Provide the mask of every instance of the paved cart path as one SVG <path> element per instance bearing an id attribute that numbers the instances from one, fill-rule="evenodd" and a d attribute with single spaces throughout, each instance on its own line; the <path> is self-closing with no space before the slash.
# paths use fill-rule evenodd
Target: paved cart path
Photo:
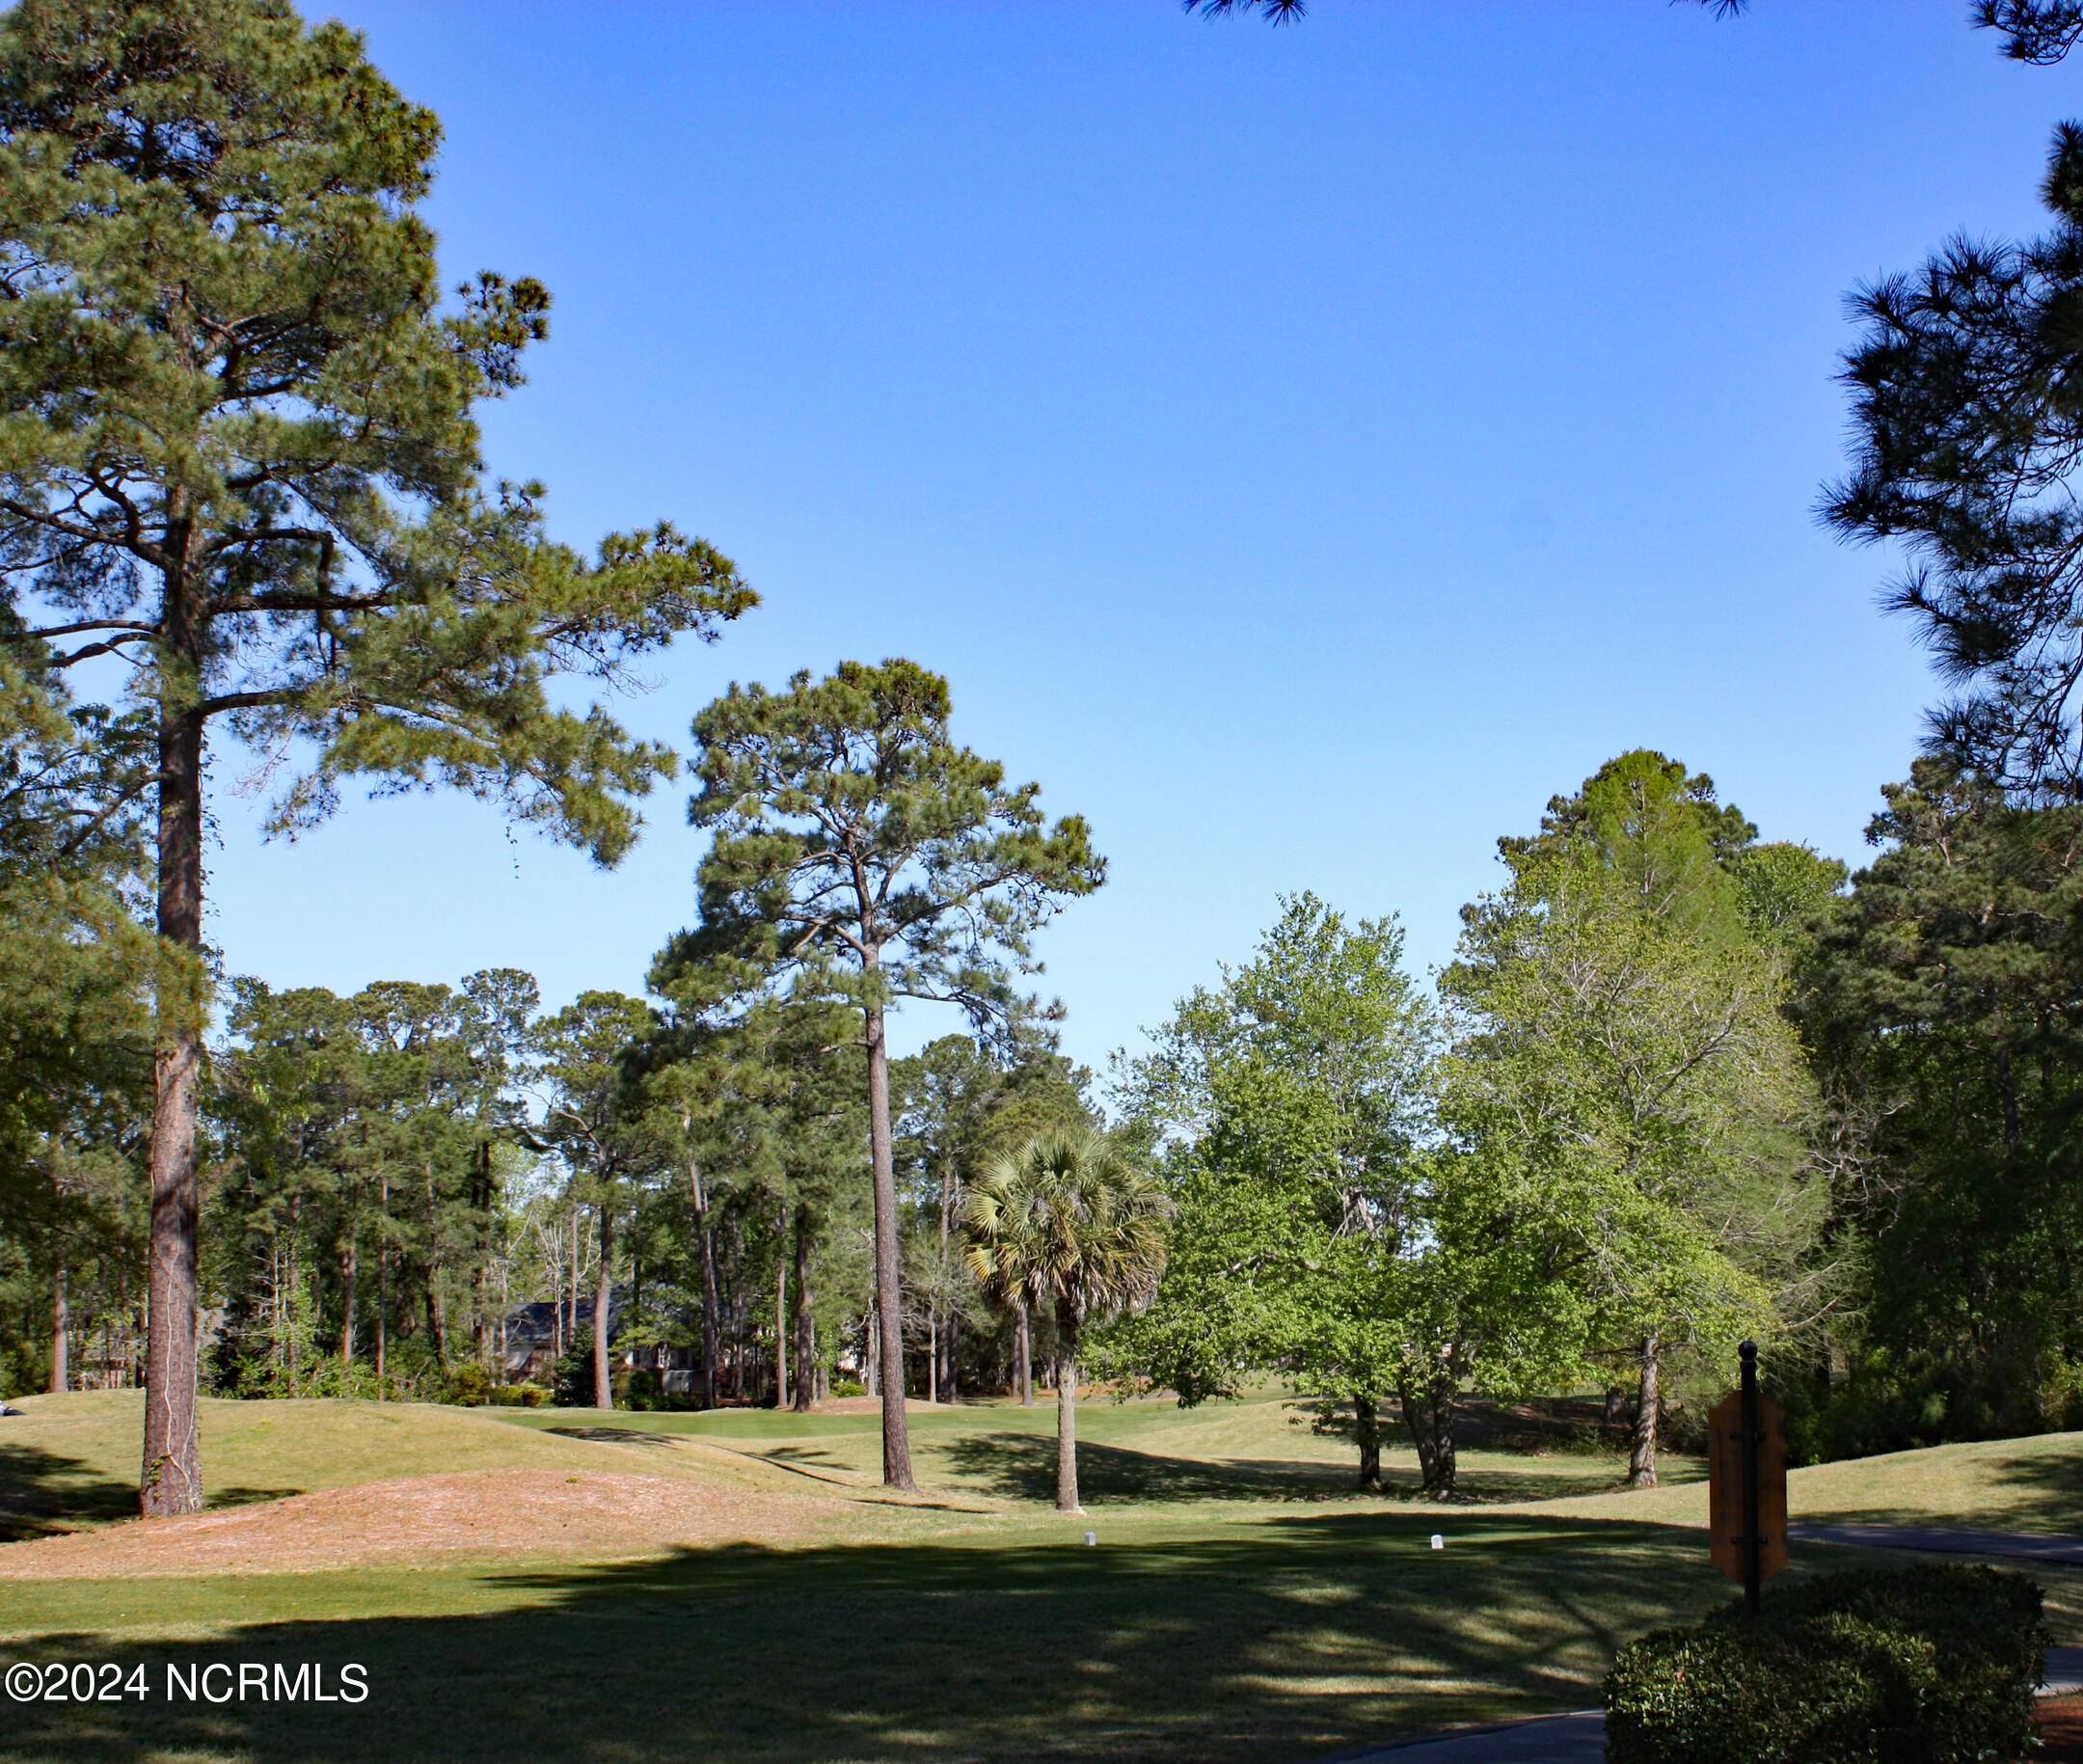
<path id="1" fill-rule="evenodd" d="M 1602 1764 L 1605 1754 L 1603 1710 L 1592 1709 L 1388 1743 L 1383 1746 L 1340 1754 L 1332 1764 Z M 1893 1526 L 1796 1524 L 1789 1527 L 1790 1536 L 1808 1542 L 2083 1564 L 2083 1537 Z M 2043 1696 L 2083 1694 L 2083 1647 L 2050 1647 L 2045 1655 Z"/>
<path id="2" fill-rule="evenodd" d="M 2083 1537 L 1920 1527 L 1845 1523 L 1793 1523 L 1788 1526 L 1789 1536 L 1797 1540 L 1994 1558 L 2007 1558 L 2083 1565 Z"/>

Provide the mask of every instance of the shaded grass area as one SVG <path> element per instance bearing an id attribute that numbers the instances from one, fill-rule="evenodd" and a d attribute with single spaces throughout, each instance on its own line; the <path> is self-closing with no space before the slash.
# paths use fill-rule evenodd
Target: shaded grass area
<path id="1" fill-rule="evenodd" d="M 101 1462 L 48 1451 L 34 1445 L 0 1441 L 0 1542 L 47 1535 L 137 1516 L 136 1482 L 116 1479 Z M 248 1505 L 298 1492 L 295 1487 L 268 1487 L 220 1483 L 211 1490 L 211 1503 L 219 1507 Z"/>
<path id="2" fill-rule="evenodd" d="M 129 1755 L 388 1758 L 528 1756 L 555 1732 L 558 1755 L 602 1760 L 690 1755 L 755 1759 L 1262 1758 L 1349 1746 L 1397 1730 L 1583 1703 L 1621 1640 L 1728 1596 L 1691 1534 L 1668 1528 L 1478 1516 L 1431 1552 L 1429 1516 L 1310 1511 L 1265 1515 L 1210 1532 L 1162 1520 L 1101 1524 L 1101 1547 L 1083 1548 L 1080 1526 L 1030 1524 L 990 1536 L 785 1551 L 732 1547 L 641 1562 L 507 1571 L 290 1575 L 153 1584 L 65 1583 L 12 1586 L 1 1620 L 9 1658 L 143 1660 L 156 1687 L 165 1662 L 362 1663 L 372 1689 L 360 1707 L 175 1704 L 26 1705 L 15 1711 L 10 1755 L 69 1760 Z"/>
<path id="3" fill-rule="evenodd" d="M 1311 1406 L 1281 1395 L 1184 1409 L 1167 1398 L 1118 1403 L 1099 1398 L 1081 1401 L 1078 1419 L 1081 1491 L 1089 1504 L 1120 1503 L 1355 1501 L 1357 1457 L 1349 1440 L 1314 1430 Z M 632 1414 L 552 1410 L 499 1412 L 500 1420 L 521 1427 L 572 1437 L 663 1435 L 708 1442 L 801 1475 L 835 1483 L 869 1484 L 879 1475 L 879 1421 L 872 1412 L 797 1414 L 751 1410 Z M 914 1463 L 922 1483 L 996 1502 L 1047 1502 L 1054 1493 L 1054 1419 L 1052 1406 L 993 1403 L 910 1407 L 909 1418 Z M 1469 1449 L 1460 1454 L 1463 1496 L 1476 1502 L 1538 1500 L 1612 1489 L 1622 1472 L 1620 1458 L 1580 1450 L 1516 1451 Z M 1393 1487 L 1414 1496 L 1420 1479 L 1414 1452 L 1393 1445 L 1384 1452 L 1384 1473 Z M 1698 1479 L 1696 1461 L 1672 1458 L 1666 1471 L 1677 1483 Z"/>

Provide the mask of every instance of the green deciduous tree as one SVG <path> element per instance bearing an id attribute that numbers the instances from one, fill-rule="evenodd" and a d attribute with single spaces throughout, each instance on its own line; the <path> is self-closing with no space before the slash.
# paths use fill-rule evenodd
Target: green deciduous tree
<path id="1" fill-rule="evenodd" d="M 1028 936 L 1064 897 L 1091 892 L 1105 873 L 1078 816 L 1044 825 L 1035 784 L 1008 786 L 1002 767 L 952 743 L 946 682 L 901 659 L 874 666 L 849 662 L 821 682 L 799 672 L 784 693 L 737 685 L 695 719 L 701 788 L 689 808 L 693 824 L 715 829 L 699 877 L 701 926 L 662 957 L 661 985 L 670 991 L 674 975 L 735 972 L 750 985 L 793 970 L 798 991 L 846 998 L 862 1014 L 874 1194 L 885 1482 L 900 1489 L 913 1486 L 905 1419 L 900 1258 L 885 1011 L 898 998 L 952 1002 L 980 1025 L 1006 1027 L 1031 1007 L 1015 990 L 1014 975 L 1034 971 Z"/>
<path id="2" fill-rule="evenodd" d="M 1379 1482 L 1382 1408 L 1405 1388 L 1411 1369 L 1404 1321 L 1412 1291 L 1408 1264 L 1424 1235 L 1419 1148 L 1428 1133 L 1432 1013 L 1401 965 L 1403 931 L 1393 918 L 1353 922 L 1309 894 L 1287 900 L 1254 959 L 1182 1001 L 1150 1053 L 1126 1070 L 1121 1099 L 1129 1118 L 1169 1142 L 1168 1171 L 1179 1204 L 1170 1268 L 1156 1307 L 1134 1324 L 1111 1355 L 1191 1401 L 1229 1391 L 1247 1370 L 1280 1368 L 1320 1398 L 1326 1424 L 1350 1409 L 1364 1486 Z"/>
<path id="3" fill-rule="evenodd" d="M 605 540 L 592 561 L 543 538 L 536 486 L 483 487 L 475 404 L 519 384 L 522 350 L 544 334 L 548 297 L 537 283 L 482 275 L 444 306 L 430 231 L 418 215 L 440 137 L 435 117 L 394 93 L 340 24 L 306 29 L 282 0 L 166 0 L 146 6 L 26 0 L 0 20 L 0 523 L 8 603 L 36 609 L 13 639 L 74 642 L 63 665 L 118 655 L 155 731 L 156 759 L 137 787 L 156 793 L 157 927 L 172 956 L 162 971 L 151 1180 L 150 1340 L 142 1505 L 149 1514 L 190 1510 L 203 1497 L 194 1406 L 196 1142 L 203 1021 L 203 847 L 205 731 L 222 719 L 282 777 L 272 823 L 291 830 L 327 813 L 342 782 L 361 776 L 382 791 L 450 785 L 502 801 L 517 814 L 611 862 L 634 836 L 632 800 L 671 765 L 666 750 L 630 738 L 604 712 L 562 709 L 549 689 L 559 672 L 611 681 L 630 660 L 690 629 L 707 635 L 752 601 L 726 558 L 667 526 Z"/>
<path id="4" fill-rule="evenodd" d="M 1503 889 L 1465 909 L 1459 956 L 1444 983 L 1459 1018 L 1442 1090 L 1450 1132 L 1518 1186 L 1526 1228 L 1569 1245 L 1568 1267 L 1610 1351 L 1624 1340 L 1637 1371 L 1637 1406 L 1631 1480 L 1654 1483 L 1663 1366 L 1678 1350 L 1723 1357 L 1744 1332 L 1771 1333 L 1799 1320 L 1819 1275 L 1808 1260 L 1829 1202 L 1827 1183 L 1813 1179 L 1806 1151 L 1818 1105 L 1799 1037 L 1784 1009 L 1790 986 L 1781 951 L 1750 933 L 1732 868 L 1748 828 L 1714 801 L 1711 785 L 1660 755 L 1638 751 L 1609 763 L 1528 841 L 1501 841 L 1511 879 Z"/>
<path id="5" fill-rule="evenodd" d="M 1084 1329 L 1149 1302 L 1156 1289 L 1165 1258 L 1164 1225 L 1172 1206 L 1160 1184 L 1102 1132 L 1050 1133 L 991 1166 L 973 1186 L 963 1206 L 971 1271 L 987 1289 L 1002 1295 L 1020 1294 L 1031 1307 L 1048 1307 L 1057 1322 L 1058 1452 L 1056 1505 L 1059 1511 L 1081 1512 L 1075 1454 L 1075 1402 L 1079 1340 Z"/>

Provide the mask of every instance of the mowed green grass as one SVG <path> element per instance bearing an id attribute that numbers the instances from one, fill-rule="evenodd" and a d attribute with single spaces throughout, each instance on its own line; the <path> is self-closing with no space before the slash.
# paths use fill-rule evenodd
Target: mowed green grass
<path id="1" fill-rule="evenodd" d="M 0 1752 L 28 1758 L 585 1758 L 908 1759 L 1303 1757 L 1419 1728 L 1587 1705 L 1618 1642 L 1731 1595 L 1706 1562 L 1697 1485 L 1614 1495 L 1614 1463 L 1595 1457 L 1468 1453 L 1463 1470 L 1482 1503 L 1445 1509 L 1352 1495 L 1350 1446 L 1313 1434 L 1293 1406 L 1272 1398 L 1187 1411 L 1167 1403 L 1090 1404 L 1079 1413 L 1089 1517 L 1048 1511 L 1052 1412 L 995 1404 L 913 1414 L 914 1450 L 927 1506 L 887 1506 L 872 1500 L 879 1440 L 874 1414 L 645 1416 L 303 1404 L 211 1405 L 204 1448 L 226 1488 L 304 1485 L 554 1461 L 625 1467 L 864 1499 L 850 1543 L 684 1550 L 643 1560 L 116 1581 L 0 1582 L 0 1660 L 145 1663 L 150 1701 L 13 1707 Z M 2069 1435 L 1797 1472 L 1796 1510 L 2063 1529 L 2083 1469 L 2083 1436 Z M 0 1486 L 16 1452 L 69 1456 L 76 1488 L 127 1479 L 135 1447 L 133 1399 L 40 1399 L 0 1437 Z M 364 1665 L 371 1692 L 357 1705 L 170 1704 L 162 1695 L 167 1663 Z M 2083 1642 L 2083 1573 L 2044 1572 L 2060 1639 Z M 1791 1573 L 1848 1558 L 1810 1550 Z"/>
<path id="2" fill-rule="evenodd" d="M 2069 1432 L 2020 1439 L 1943 1446 L 1800 1468 L 1789 1473 L 1789 1513 L 1792 1520 L 2083 1535 L 2083 1433 Z M 1702 1526 L 1707 1522 L 1706 1488 L 1695 1480 L 1648 1491 L 1620 1491 L 1569 1502 L 1559 1508 L 1583 1517 L 1607 1516 Z"/>
<path id="3" fill-rule="evenodd" d="M 1077 1413 L 1081 1498 L 1090 1508 L 1349 1502 L 1356 1500 L 1356 1451 L 1347 1439 L 1315 1430 L 1311 1406 L 1281 1394 L 1182 1409 L 1171 1398 L 1086 1399 Z M 565 1437 L 586 1436 L 631 1443 L 645 1436 L 708 1444 L 791 1476 L 819 1492 L 874 1485 L 880 1476 L 880 1419 L 873 1412 L 797 1414 L 758 1410 L 645 1414 L 500 1410 L 508 1424 Z M 1056 1416 L 1052 1400 L 1033 1404 L 910 1405 L 909 1430 L 915 1474 L 924 1488 L 1001 1508 L 1053 1503 Z M 1463 1449 L 1458 1459 L 1464 1499 L 1486 1503 L 1549 1499 L 1614 1488 L 1624 1468 L 1615 1456 L 1577 1452 L 1516 1452 Z M 1410 1496 L 1420 1479 L 1414 1452 L 1394 1445 L 1384 1451 L 1384 1474 Z M 1668 1460 L 1668 1476 L 1679 1483 L 1699 1479 L 1702 1466 L 1683 1457 Z"/>
<path id="4" fill-rule="evenodd" d="M 1068 1757 L 1213 1759 L 1298 1756 L 1409 1728 L 1583 1703 L 1619 1642 L 1642 1628 L 1694 1613 L 1723 1592 L 1697 1551 L 1664 1528 L 1474 1517 L 1440 1553 L 1428 1548 L 1429 1516 L 1311 1507 L 1216 1525 L 1197 1516 L 1020 1522 L 981 1533 L 789 1551 L 686 1551 L 650 1562 L 111 1583 L 12 1583 L 0 1592 L 0 1656 L 144 1662 L 155 1687 L 168 1661 L 365 1666 L 371 1696 L 358 1708 L 132 1705 L 17 1708 L 8 1754 L 33 1758 L 166 1757 L 923 1759 Z"/>

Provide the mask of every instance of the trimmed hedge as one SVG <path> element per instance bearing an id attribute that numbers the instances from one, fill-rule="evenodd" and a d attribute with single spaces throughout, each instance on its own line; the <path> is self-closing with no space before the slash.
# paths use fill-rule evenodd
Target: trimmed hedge
<path id="1" fill-rule="evenodd" d="M 1977 1566 L 1931 1565 L 1878 1572 L 1841 1571 L 1806 1580 L 1770 1597 L 1755 1624 L 1730 1606 L 1693 1627 L 1658 1631 L 1621 1648 L 1605 1682 L 1609 1764 L 1953 1764 L 2027 1755 L 2033 1737 L 2032 1706 L 2047 1639 L 2040 1587 L 2021 1574 Z"/>

